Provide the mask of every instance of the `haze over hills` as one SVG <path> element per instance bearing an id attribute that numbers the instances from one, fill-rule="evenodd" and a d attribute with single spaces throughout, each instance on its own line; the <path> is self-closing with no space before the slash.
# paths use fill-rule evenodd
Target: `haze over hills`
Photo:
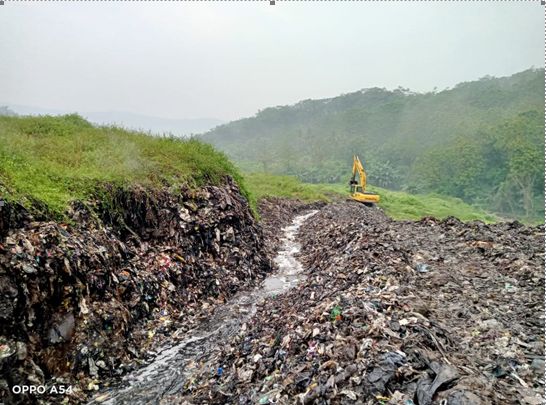
<path id="1" fill-rule="evenodd" d="M 129 129 L 148 131 L 157 134 L 170 133 L 177 136 L 186 136 L 191 134 L 202 133 L 226 122 L 222 120 L 214 118 L 201 118 L 179 119 L 156 117 L 128 112 L 116 111 L 105 111 L 103 112 L 79 112 L 80 115 L 92 123 L 100 125 L 109 125 L 114 124 Z M 20 105 L 12 105 L 8 103 L 0 103 L 0 106 L 6 106 L 12 111 L 20 115 L 61 115 L 75 112 Z"/>
<path id="2" fill-rule="evenodd" d="M 219 126 L 203 135 L 203 139 L 223 150 L 245 170 L 295 175 L 306 182 L 346 182 L 349 175 L 352 155 L 357 154 L 363 158 L 371 183 L 393 189 L 405 189 L 416 192 L 437 192 L 462 198 L 473 203 L 486 206 L 504 214 L 534 216 L 543 214 L 544 148 L 544 69 L 530 69 L 508 77 L 496 78 L 488 76 L 475 81 L 460 83 L 453 88 L 438 92 L 415 93 L 403 88 L 392 90 L 372 88 L 321 100 L 304 100 L 294 105 L 266 108 L 254 116 Z"/>

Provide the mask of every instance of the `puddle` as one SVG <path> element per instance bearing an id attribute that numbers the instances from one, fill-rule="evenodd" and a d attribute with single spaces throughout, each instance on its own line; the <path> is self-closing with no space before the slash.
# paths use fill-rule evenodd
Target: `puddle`
<path id="1" fill-rule="evenodd" d="M 207 360 L 213 359 L 220 349 L 220 344 L 238 331 L 242 324 L 256 312 L 256 303 L 266 297 L 280 294 L 290 289 L 303 280 L 302 266 L 295 256 L 300 251 L 300 246 L 296 239 L 297 232 L 303 223 L 318 211 L 314 211 L 295 217 L 292 224 L 282 229 L 281 247 L 275 259 L 279 271 L 264 280 L 260 286 L 253 290 L 239 292 L 227 303 L 217 308 L 210 319 L 197 328 L 186 333 L 187 338 L 171 347 L 164 348 L 151 363 L 124 377 L 121 384 L 117 387 L 100 393 L 88 404 L 147 404 L 170 403 L 165 398 L 180 393 L 184 388 L 189 374 L 198 368 L 209 367 L 213 373 L 218 364 L 208 364 Z"/>

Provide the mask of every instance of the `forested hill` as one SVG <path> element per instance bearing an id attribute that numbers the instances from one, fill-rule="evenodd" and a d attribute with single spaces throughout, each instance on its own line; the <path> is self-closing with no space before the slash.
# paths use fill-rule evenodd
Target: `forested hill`
<path id="1" fill-rule="evenodd" d="M 203 135 L 203 139 L 222 149 L 245 170 L 295 175 L 306 182 L 347 182 L 353 153 L 360 155 L 368 172 L 370 182 L 383 187 L 423 192 L 436 192 L 452 195 L 508 215 L 540 218 L 543 212 L 544 154 L 544 69 L 531 69 L 503 78 L 485 77 L 476 81 L 460 83 L 451 89 L 437 92 L 415 93 L 403 88 L 392 91 L 379 88 L 371 88 L 327 99 L 302 101 L 294 105 L 266 108 L 254 116 L 219 126 Z"/>

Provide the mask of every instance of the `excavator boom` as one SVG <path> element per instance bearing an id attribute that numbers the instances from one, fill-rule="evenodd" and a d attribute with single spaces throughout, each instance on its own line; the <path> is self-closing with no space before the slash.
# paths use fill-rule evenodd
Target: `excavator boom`
<path id="1" fill-rule="evenodd" d="M 379 202 L 380 198 L 378 194 L 369 192 L 366 191 L 366 174 L 362 164 L 358 156 L 354 155 L 353 158 L 353 162 L 352 175 L 350 183 L 351 198 L 355 200 L 363 203 L 367 205 L 372 205 L 375 203 Z M 359 182 L 356 178 L 358 174 Z"/>

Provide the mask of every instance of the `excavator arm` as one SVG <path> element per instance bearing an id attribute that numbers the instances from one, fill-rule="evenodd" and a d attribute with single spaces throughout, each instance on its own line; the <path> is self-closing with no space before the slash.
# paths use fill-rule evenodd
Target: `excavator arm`
<path id="1" fill-rule="evenodd" d="M 361 162 L 358 156 L 354 155 L 353 157 L 353 161 L 352 178 L 350 183 L 352 189 L 354 185 L 354 191 L 361 191 L 359 192 L 365 191 L 366 187 L 366 174 L 363 167 Z M 359 178 L 359 182 L 356 181 L 357 173 Z"/>

